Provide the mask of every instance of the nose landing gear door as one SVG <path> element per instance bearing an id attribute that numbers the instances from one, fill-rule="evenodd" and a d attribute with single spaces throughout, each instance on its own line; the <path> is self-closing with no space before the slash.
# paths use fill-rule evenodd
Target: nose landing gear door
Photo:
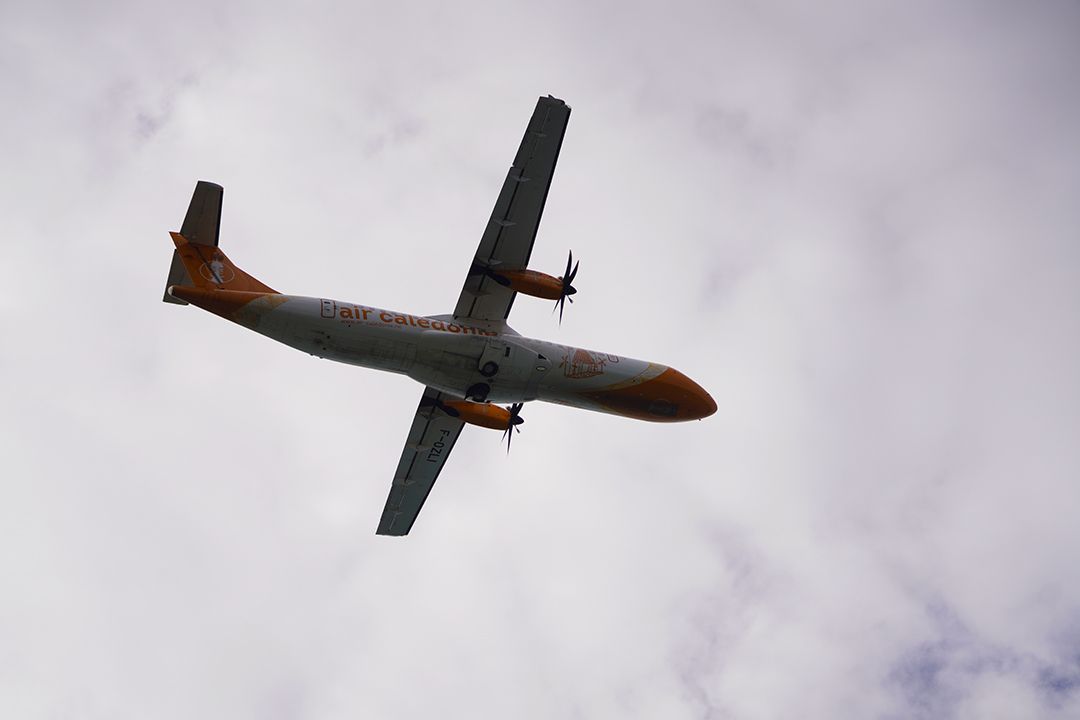
<path id="1" fill-rule="evenodd" d="M 478 362 L 480 373 L 486 377 L 493 377 L 505 368 L 509 369 L 511 360 L 511 348 L 508 344 L 497 339 L 489 339 Z"/>

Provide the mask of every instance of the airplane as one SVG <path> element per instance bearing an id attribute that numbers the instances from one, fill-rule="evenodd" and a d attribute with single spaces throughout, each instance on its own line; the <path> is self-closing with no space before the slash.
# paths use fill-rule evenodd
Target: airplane
<path id="1" fill-rule="evenodd" d="M 311 355 L 344 363 L 407 375 L 425 386 L 406 440 L 377 529 L 378 535 L 407 536 L 466 424 L 503 431 L 508 451 L 514 432 L 520 432 L 522 405 L 536 400 L 655 422 L 689 421 L 713 415 L 718 405 L 704 389 L 679 371 L 661 364 L 524 337 L 506 323 L 518 293 L 555 302 L 561 319 L 565 304 L 577 291 L 573 284 L 578 269 L 571 252 L 563 275 L 556 277 L 527 268 L 571 109 L 563 100 L 540 96 L 471 263 L 453 314 L 424 316 L 331 299 L 281 294 L 235 266 L 218 246 L 223 187 L 199 180 L 179 232 L 170 233 L 175 246 L 163 301 L 195 306 Z"/>

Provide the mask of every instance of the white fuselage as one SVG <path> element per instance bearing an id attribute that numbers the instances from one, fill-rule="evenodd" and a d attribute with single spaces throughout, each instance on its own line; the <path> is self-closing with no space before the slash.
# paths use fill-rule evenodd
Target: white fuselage
<path id="1" fill-rule="evenodd" d="M 421 383 L 456 397 L 465 397 L 469 388 L 481 382 L 489 386 L 487 401 L 506 403 L 540 400 L 605 412 L 614 410 L 586 396 L 591 392 L 645 382 L 668 370 L 664 365 L 523 337 L 504 323 L 456 321 L 450 316 L 418 316 L 363 305 L 301 296 L 273 295 L 249 303 L 233 319 L 243 325 L 280 342 L 316 356 L 349 364 L 407 375 Z M 492 362 L 498 367 L 496 374 L 487 377 L 480 370 Z"/>

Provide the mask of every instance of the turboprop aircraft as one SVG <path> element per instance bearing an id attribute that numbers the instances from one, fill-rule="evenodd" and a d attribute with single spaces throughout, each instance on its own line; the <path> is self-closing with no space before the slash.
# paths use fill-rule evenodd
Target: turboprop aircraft
<path id="1" fill-rule="evenodd" d="M 407 375 L 425 386 L 410 428 L 376 534 L 407 535 L 466 424 L 503 431 L 507 447 L 522 421 L 523 403 L 538 400 L 649 421 L 668 422 L 700 419 L 715 413 L 717 406 L 708 393 L 677 370 L 655 363 L 523 337 L 506 323 L 518 293 L 554 301 L 561 317 L 566 299 L 571 301 L 578 267 L 570 254 L 564 273 L 557 278 L 527 267 L 571 109 L 561 99 L 540 97 L 465 277 L 464 285 L 452 314 L 421 316 L 351 302 L 281 294 L 235 266 L 218 247 L 223 187 L 204 181 L 198 182 L 179 233 L 171 233 L 175 247 L 164 298 L 165 302 L 194 305 L 285 344 L 321 358 Z"/>

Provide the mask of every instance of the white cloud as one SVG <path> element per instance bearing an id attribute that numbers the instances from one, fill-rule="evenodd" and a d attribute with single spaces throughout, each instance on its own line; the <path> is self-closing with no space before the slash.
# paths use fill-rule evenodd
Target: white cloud
<path id="1" fill-rule="evenodd" d="M 670 717 L 1068 717 L 1078 710 L 1076 549 L 1080 336 L 1077 320 L 1078 140 L 1076 12 L 1069 4 L 816 5 L 768 4 L 506 6 L 248 5 L 6 7 L 1 13 L 0 203 L 8 271 L 0 297 L 5 389 L 0 421 L 0 575 L 0 715 L 27 717 L 403 717 L 464 715 Z M 560 270 L 568 247 L 582 260 L 578 297 L 561 330 L 546 303 L 517 303 L 513 320 L 520 332 L 675 364 L 711 390 L 721 410 L 706 422 L 665 427 L 535 405 L 509 459 L 493 433 L 467 432 L 410 538 L 397 543 L 372 535 L 419 389 L 409 380 L 317 361 L 196 311 L 160 303 L 170 244 L 196 178 L 226 185 L 222 241 L 237 262 L 277 288 L 429 313 L 448 310 L 537 94 L 552 92 L 575 107 L 534 256 L 534 267 Z"/>

